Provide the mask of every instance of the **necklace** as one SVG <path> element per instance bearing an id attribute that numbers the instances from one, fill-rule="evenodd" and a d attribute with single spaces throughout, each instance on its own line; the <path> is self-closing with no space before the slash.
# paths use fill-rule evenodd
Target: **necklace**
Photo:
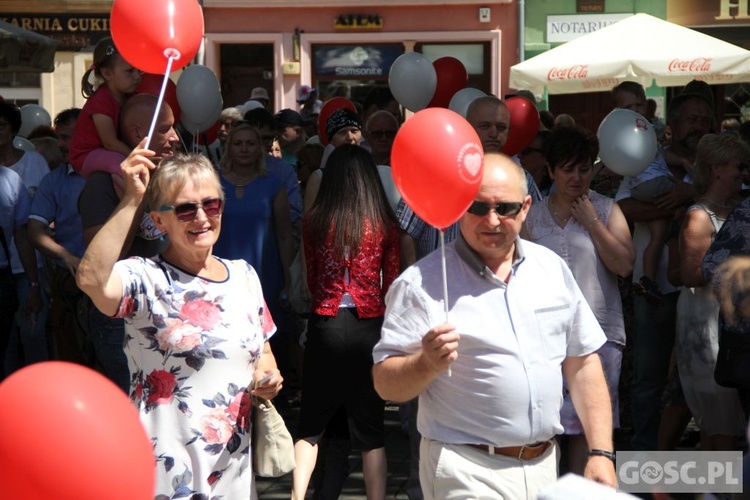
<path id="1" fill-rule="evenodd" d="M 548 203 L 548 205 L 549 209 L 554 219 L 563 225 L 565 225 L 568 221 L 570 219 L 570 215 L 567 217 L 563 217 L 559 215 L 553 203 L 552 202 L 553 198 L 551 196 L 548 202 Z"/>
<path id="2" fill-rule="evenodd" d="M 243 179 L 239 182 L 236 181 L 240 179 L 236 174 L 230 173 L 230 175 L 224 174 L 224 177 L 231 183 L 235 185 L 235 196 L 239 199 L 243 198 L 244 194 L 244 188 L 255 180 L 257 176 L 255 173 L 249 180 Z"/>

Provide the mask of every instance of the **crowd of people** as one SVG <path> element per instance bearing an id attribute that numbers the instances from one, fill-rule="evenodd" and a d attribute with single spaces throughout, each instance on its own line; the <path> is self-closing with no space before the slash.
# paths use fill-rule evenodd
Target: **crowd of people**
<path id="1" fill-rule="evenodd" d="M 750 378 L 737 367 L 716 366 L 724 335 L 740 346 L 750 323 L 746 271 L 750 150 L 738 124 L 717 122 L 710 86 L 694 83 L 670 101 L 655 162 L 639 176 L 624 179 L 598 160 L 598 138 L 565 116 L 541 126 L 536 138 L 514 158 L 502 154 L 510 129 L 510 113 L 504 101 L 492 95 L 474 99 L 465 114 L 485 149 L 484 172 L 479 194 L 460 220 L 440 234 L 388 190 L 391 149 L 404 116 L 387 88 L 376 88 L 365 102 L 333 112 L 317 133 L 321 102 L 315 88 L 300 87 L 298 109 L 272 110 L 265 88 L 253 89 L 250 102 L 222 111 L 216 141 L 200 149 L 180 127 L 167 103 L 157 110 L 156 96 L 134 93 L 141 76 L 105 38 L 81 84 L 87 105 L 59 113 L 54 122 L 55 149 L 45 155 L 14 146 L 22 115 L 14 104 L 0 102 L 0 358 L 3 378 L 20 367 L 45 360 L 69 360 L 101 371 L 131 398 L 154 445 L 158 496 L 250 498 L 255 490 L 249 452 L 251 395 L 275 398 L 281 408 L 299 407 L 291 498 L 337 498 L 348 472 L 347 457 L 352 450 L 361 453 L 367 498 L 384 498 L 387 484 L 384 419 L 385 401 L 399 402 L 413 457 L 406 493 L 413 499 L 444 497 L 445 490 L 463 498 L 533 497 L 556 480 L 562 450 L 567 470 L 614 487 L 614 449 L 674 450 L 691 418 L 699 428 L 701 450 L 740 450 L 750 409 Z M 656 121 L 642 86 L 626 81 L 612 90 L 613 107 L 632 109 Z M 630 428 L 630 443 L 613 442 L 613 429 Z M 441 267 L 447 266 L 449 287 L 444 297 Z M 157 111 L 153 136 L 145 137 Z"/>

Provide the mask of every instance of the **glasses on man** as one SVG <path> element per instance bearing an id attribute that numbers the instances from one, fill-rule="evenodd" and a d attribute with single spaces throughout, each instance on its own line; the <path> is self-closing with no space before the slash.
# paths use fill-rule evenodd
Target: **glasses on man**
<path id="1" fill-rule="evenodd" d="M 749 169 L 750 171 L 750 164 L 749 164 L 745 162 L 742 162 L 737 165 L 738 170 L 740 173 L 744 173 L 748 172 Z"/>
<path id="2" fill-rule="evenodd" d="M 167 211 L 174 210 L 176 218 L 182 222 L 191 222 L 197 218 L 197 213 L 199 208 L 203 210 L 206 215 L 210 217 L 219 217 L 223 212 L 224 204 L 224 200 L 220 198 L 207 198 L 200 202 L 188 202 L 173 206 L 171 205 L 164 205 L 160 207 L 159 211 Z"/>
<path id="3" fill-rule="evenodd" d="M 519 213 L 523 205 L 521 202 L 503 202 L 492 205 L 488 203 L 479 201 L 474 201 L 468 209 L 468 213 L 478 216 L 486 216 L 492 208 L 500 216 L 514 216 Z"/>
<path id="4" fill-rule="evenodd" d="M 373 130 L 368 133 L 373 137 L 378 139 L 382 139 L 384 138 L 390 140 L 394 139 L 396 134 L 396 130 Z"/>

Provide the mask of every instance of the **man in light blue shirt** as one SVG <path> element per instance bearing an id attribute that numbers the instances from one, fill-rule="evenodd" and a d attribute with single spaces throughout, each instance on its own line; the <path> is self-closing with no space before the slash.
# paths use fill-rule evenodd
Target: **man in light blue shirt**
<path id="1" fill-rule="evenodd" d="M 562 378 L 564 374 L 591 451 L 585 477 L 615 486 L 611 406 L 601 365 L 595 351 L 607 340 L 565 263 L 550 250 L 517 238 L 531 202 L 521 168 L 505 155 L 487 154 L 484 175 L 476 200 L 460 221 L 460 237 L 445 248 L 448 274 L 448 323 L 444 306 L 440 253 L 432 253 L 404 272 L 393 284 L 386 298 L 387 307 L 381 340 L 374 349 L 374 387 L 384 399 L 401 402 L 420 395 L 418 426 L 423 436 L 420 452 L 420 478 L 425 498 L 434 498 L 448 491 L 469 498 L 530 498 L 557 479 L 557 449 L 551 438 L 562 431 L 559 415 L 562 399 Z"/>
<path id="2" fill-rule="evenodd" d="M 72 135 L 80 109 L 72 108 L 59 113 L 55 119 L 55 128 L 60 149 L 64 156 L 65 163 L 47 174 L 40 183 L 33 201 L 28 223 L 29 237 L 36 249 L 54 261 L 47 269 L 47 283 L 51 292 L 49 313 L 47 317 L 47 330 L 50 337 L 51 358 L 91 365 L 91 360 L 87 353 L 86 342 L 83 329 L 78 326 L 77 303 L 81 293 L 75 283 L 75 273 L 85 249 L 82 224 L 77 205 L 79 196 L 85 184 L 85 179 L 77 173 L 67 161 L 67 142 Z M 54 223 L 54 236 L 48 233 L 49 226 Z"/>

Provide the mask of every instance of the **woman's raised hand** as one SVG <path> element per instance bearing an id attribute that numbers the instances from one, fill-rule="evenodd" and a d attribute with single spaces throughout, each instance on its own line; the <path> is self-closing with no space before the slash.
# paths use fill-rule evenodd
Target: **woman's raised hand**
<path id="1" fill-rule="evenodd" d="M 121 164 L 122 173 L 125 184 L 125 194 L 140 199 L 144 197 L 150 177 L 150 171 L 156 168 L 156 165 L 149 159 L 155 155 L 155 152 L 145 148 L 148 138 L 144 138 L 131 152 L 125 160 Z"/>
<path id="2" fill-rule="evenodd" d="M 586 194 L 575 199 L 571 204 L 571 214 L 579 223 L 585 227 L 588 227 L 592 220 L 598 216 L 596 210 Z"/>

